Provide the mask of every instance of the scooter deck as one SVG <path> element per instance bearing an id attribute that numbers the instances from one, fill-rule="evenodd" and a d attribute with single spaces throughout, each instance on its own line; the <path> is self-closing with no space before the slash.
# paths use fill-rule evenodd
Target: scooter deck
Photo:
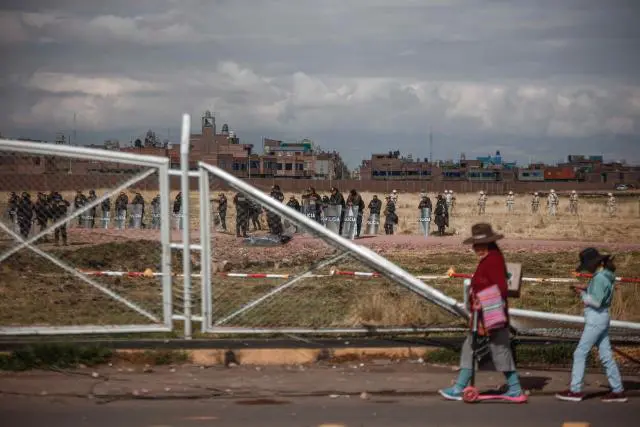
<path id="1" fill-rule="evenodd" d="M 481 394 L 477 388 L 473 387 L 467 387 L 463 393 L 463 400 L 468 403 L 473 403 L 477 402 L 488 401 L 508 403 L 514 403 L 519 404 L 528 402 L 528 396 L 525 394 L 515 397 L 508 396 L 500 394 Z"/>

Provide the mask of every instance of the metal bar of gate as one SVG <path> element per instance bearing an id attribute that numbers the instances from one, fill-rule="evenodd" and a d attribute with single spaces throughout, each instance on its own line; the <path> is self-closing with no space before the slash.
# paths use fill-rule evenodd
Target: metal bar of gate
<path id="1" fill-rule="evenodd" d="M 241 327 L 233 327 L 215 326 L 207 331 L 219 334 L 309 334 L 343 334 L 366 333 L 391 334 L 396 333 L 439 333 L 443 332 L 452 333 L 468 332 L 468 328 L 454 327 L 376 327 L 378 326 L 364 327 L 360 326 L 351 328 L 296 328 L 263 328 Z"/>
<path id="2" fill-rule="evenodd" d="M 309 276 L 311 272 L 319 268 L 322 268 L 332 264 L 350 255 L 347 251 L 337 256 L 330 258 L 329 260 L 323 261 L 313 266 L 304 273 L 292 279 L 281 285 L 259 298 L 245 305 L 236 311 L 215 323 L 215 326 L 221 325 L 258 305 L 263 301 L 284 290 L 292 286 L 298 282 Z"/>
<path id="3" fill-rule="evenodd" d="M 227 183 L 236 190 L 249 195 L 270 210 L 286 218 L 295 223 L 300 224 L 331 245 L 348 252 L 357 259 L 374 268 L 389 279 L 402 285 L 454 315 L 468 318 L 468 314 L 463 304 L 426 284 L 416 278 L 411 274 L 371 250 L 339 236 L 300 213 L 268 196 L 240 179 L 214 166 L 201 162 L 199 166 L 206 169 L 212 174 Z"/>
<path id="4" fill-rule="evenodd" d="M 161 258 L 162 285 L 163 293 L 163 317 L 166 326 L 172 329 L 173 325 L 172 316 L 173 311 L 172 290 L 172 284 L 171 237 L 171 225 L 170 221 L 171 217 L 170 202 L 170 196 L 169 169 L 168 165 L 163 165 L 158 168 L 159 176 L 160 204 L 160 230 L 162 251 Z"/>
<path id="5" fill-rule="evenodd" d="M 184 325 L 184 339 L 191 339 L 192 331 L 191 306 L 191 257 L 190 238 L 189 181 L 189 155 L 190 133 L 190 116 L 184 113 L 182 121 L 182 126 L 180 150 L 181 168 L 182 173 L 181 180 L 183 227 L 183 277 L 184 313 L 185 318 Z"/>
<path id="6" fill-rule="evenodd" d="M 201 315 L 203 319 L 201 326 L 201 332 L 205 333 L 212 324 L 212 290 L 211 263 L 212 259 L 211 252 L 211 231 L 212 223 L 210 215 L 211 215 L 209 180 L 209 172 L 205 169 L 200 168 L 199 173 L 200 177 L 199 181 L 200 197 L 200 221 L 201 259 Z"/>
<path id="7" fill-rule="evenodd" d="M 156 168 L 164 165 L 169 166 L 169 159 L 165 157 L 143 155 L 123 152 L 88 148 L 83 147 L 37 143 L 25 141 L 15 140 L 0 139 L 0 150 L 8 152 L 47 156 L 56 156 L 96 161 L 114 162 L 132 165 Z"/>

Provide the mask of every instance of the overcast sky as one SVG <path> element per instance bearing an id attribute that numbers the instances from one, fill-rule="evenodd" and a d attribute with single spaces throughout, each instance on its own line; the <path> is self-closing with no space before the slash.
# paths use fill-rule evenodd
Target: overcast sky
<path id="1" fill-rule="evenodd" d="M 191 113 L 195 131 L 202 113 L 209 108 L 245 142 L 261 146 L 261 136 L 286 139 L 310 138 L 326 149 L 339 149 L 353 167 L 373 152 L 396 150 L 419 157 L 429 156 L 428 132 L 433 127 L 435 158 L 457 158 L 461 151 L 470 157 L 500 150 L 507 160 L 557 161 L 569 154 L 603 154 L 608 158 L 640 162 L 640 1 L 628 0 L 493 0 L 103 0 L 3 0 L 0 6 L 0 130 L 4 135 L 53 139 L 56 132 L 72 129 L 74 112 L 79 143 L 100 143 L 107 138 L 131 139 L 151 128 L 163 136 L 178 133 L 181 113 Z"/>

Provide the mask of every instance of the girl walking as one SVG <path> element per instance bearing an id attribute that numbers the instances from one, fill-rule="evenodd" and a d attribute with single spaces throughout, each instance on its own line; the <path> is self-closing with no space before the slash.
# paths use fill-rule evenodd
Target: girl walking
<path id="1" fill-rule="evenodd" d="M 610 316 L 609 311 L 612 300 L 615 281 L 615 267 L 612 255 L 602 255 L 594 248 L 587 248 L 579 253 L 580 263 L 575 271 L 580 272 L 587 271 L 593 275 L 588 285 L 575 285 L 574 289 L 584 304 L 585 326 L 581 338 L 575 351 L 571 376 L 570 390 L 555 395 L 559 400 L 578 402 L 583 400 L 585 396 L 582 391 L 586 360 L 592 348 L 597 345 L 600 359 L 606 373 L 611 390 L 602 400 L 606 402 L 627 402 L 624 392 L 619 369 L 613 357 L 609 335 Z"/>

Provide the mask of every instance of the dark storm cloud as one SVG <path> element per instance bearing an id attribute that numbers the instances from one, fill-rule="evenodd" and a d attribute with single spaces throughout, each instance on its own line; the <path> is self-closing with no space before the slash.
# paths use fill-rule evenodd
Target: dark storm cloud
<path id="1" fill-rule="evenodd" d="M 637 136 L 640 132 L 640 37 L 639 2 L 582 0 L 547 1 L 412 0 L 367 0 L 307 2 L 292 0 L 249 1 L 159 0 L 93 2 L 66 0 L 59 1 L 9 0 L 0 5 L 0 52 L 6 60 L 0 62 L 0 88 L 4 101 L 0 107 L 2 133 L 20 132 L 49 133 L 68 128 L 75 111 L 84 136 L 93 143 L 106 135 L 121 136 L 142 129 L 176 123 L 184 110 L 197 116 L 205 109 L 215 110 L 242 136 L 253 138 L 267 134 L 318 138 L 326 148 L 343 146 L 348 139 L 350 148 L 344 152 L 353 163 L 371 152 L 392 149 L 419 151 L 431 125 L 448 141 L 437 153 L 439 157 L 454 157 L 460 151 L 471 153 L 499 146 L 521 159 L 540 156 L 539 150 L 552 149 L 564 156 L 566 150 L 597 150 L 606 141 L 604 152 L 617 157 L 626 150 L 638 152 Z M 401 141 L 389 148 L 394 133 Z"/>

